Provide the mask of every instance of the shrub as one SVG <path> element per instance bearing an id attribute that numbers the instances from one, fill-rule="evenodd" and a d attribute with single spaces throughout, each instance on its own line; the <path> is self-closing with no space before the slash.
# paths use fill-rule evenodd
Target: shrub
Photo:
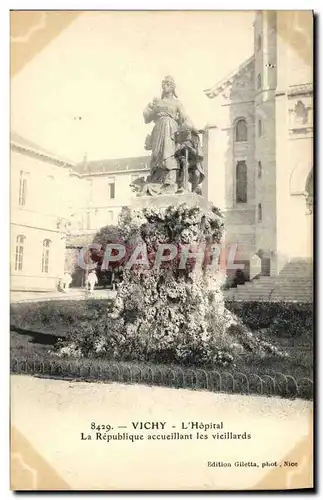
<path id="1" fill-rule="evenodd" d="M 138 315 L 139 302 L 137 293 L 133 293 L 133 302 L 129 301 L 123 315 L 113 318 L 107 309 L 101 310 L 99 315 L 91 320 L 82 320 L 71 325 L 63 342 L 58 344 L 58 355 L 64 355 L 102 358 L 123 361 L 146 361 L 156 363 L 211 367 L 234 365 L 235 358 L 242 352 L 252 354 L 261 358 L 265 356 L 285 356 L 279 349 L 250 331 L 238 318 L 226 311 L 221 314 L 217 314 L 215 309 L 209 308 L 213 312 L 208 315 L 208 328 L 204 333 L 199 322 L 195 322 L 192 314 L 190 329 L 185 321 L 185 314 L 172 315 L 171 322 L 163 310 L 160 315 L 156 309 L 148 321 L 147 316 Z M 197 308 L 194 303 L 192 309 Z"/>
<path id="2" fill-rule="evenodd" d="M 156 363 L 177 363 L 181 365 L 203 366 L 228 365 L 234 363 L 235 356 L 243 352 L 263 356 L 280 354 L 274 346 L 266 342 L 255 333 L 251 333 L 248 327 L 258 331 L 260 327 L 273 328 L 277 331 L 286 329 L 287 318 L 298 328 L 311 328 L 311 306 L 302 304 L 270 303 L 248 303 L 232 302 L 227 305 L 240 319 L 226 313 L 218 314 L 216 308 L 210 307 L 206 318 L 209 326 L 203 335 L 197 319 L 201 305 L 192 300 L 189 316 L 175 308 L 171 308 L 171 318 L 166 316 L 164 307 L 159 314 L 155 306 L 146 307 L 146 319 L 142 316 L 138 323 L 141 301 L 146 300 L 136 292 L 132 294 L 133 301 L 129 301 L 123 318 L 113 318 L 110 313 L 113 309 L 113 302 L 108 300 L 70 301 L 54 301 L 11 305 L 11 324 L 17 328 L 45 331 L 64 338 L 57 345 L 56 352 L 63 356 L 115 359 L 121 361 L 150 361 Z M 200 297 L 198 287 L 195 292 L 196 298 Z M 185 328 L 189 317 L 190 329 Z M 171 294 L 176 298 L 175 288 Z M 177 303 L 186 307 L 184 302 Z M 203 292 L 203 282 L 200 290 Z M 190 295 L 189 301 L 194 298 Z"/>
<path id="3" fill-rule="evenodd" d="M 112 300 L 91 300 L 87 301 L 75 300 L 69 301 L 50 301 L 27 303 L 20 303 L 12 304 L 10 310 L 10 323 L 13 328 L 36 330 L 40 330 L 46 332 L 64 334 L 75 324 L 77 325 L 80 321 L 95 321 L 105 313 L 107 309 L 111 308 Z"/>
<path id="4" fill-rule="evenodd" d="M 254 302 L 230 301 L 225 301 L 226 308 L 239 317 L 245 325 L 253 330 L 268 329 L 268 332 L 278 336 L 283 336 L 292 337 L 301 335 L 313 331 L 313 305 L 309 303 L 283 302 L 253 301 Z"/>

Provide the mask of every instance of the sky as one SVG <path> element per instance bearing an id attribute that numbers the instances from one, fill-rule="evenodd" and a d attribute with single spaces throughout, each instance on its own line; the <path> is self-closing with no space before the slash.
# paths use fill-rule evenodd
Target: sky
<path id="1" fill-rule="evenodd" d="M 85 12 L 58 36 L 11 80 L 11 129 L 45 149 L 76 162 L 82 161 L 84 154 L 91 160 L 147 155 L 143 147 L 146 135 L 151 131 L 152 125 L 144 125 L 142 112 L 145 106 L 161 93 L 161 82 L 164 76 L 171 75 L 176 79 L 178 96 L 196 127 L 201 128 L 208 123 L 216 124 L 219 109 L 216 100 L 209 100 L 203 92 L 225 77 L 253 53 L 253 31 L 254 13 L 249 11 L 232 12 L 200 11 L 148 11 L 118 12 Z"/>

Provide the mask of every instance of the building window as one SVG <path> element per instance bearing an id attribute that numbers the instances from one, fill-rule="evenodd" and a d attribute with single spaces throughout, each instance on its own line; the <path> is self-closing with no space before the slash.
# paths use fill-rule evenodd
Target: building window
<path id="1" fill-rule="evenodd" d="M 51 242 L 49 239 L 45 239 L 43 242 L 42 259 L 42 272 L 44 273 L 48 273 L 49 271 L 49 255 Z"/>
<path id="2" fill-rule="evenodd" d="M 258 178 L 261 178 L 262 176 L 262 165 L 261 161 L 258 161 L 258 171 L 257 169 L 258 173 Z"/>
<path id="3" fill-rule="evenodd" d="M 26 173 L 20 170 L 19 194 L 19 205 L 21 206 L 25 206 L 26 204 L 27 186 L 27 182 Z"/>
<path id="4" fill-rule="evenodd" d="M 247 124 L 245 119 L 239 119 L 236 124 L 235 133 L 236 142 L 243 142 L 247 141 L 248 137 L 248 135 Z"/>
<path id="5" fill-rule="evenodd" d="M 260 202 L 258 205 L 258 222 L 261 222 L 262 220 L 262 206 Z"/>
<path id="6" fill-rule="evenodd" d="M 113 211 L 108 211 L 108 223 L 112 223 L 113 221 Z"/>
<path id="7" fill-rule="evenodd" d="M 261 89 L 262 87 L 262 83 L 261 74 L 258 74 L 257 77 L 257 89 Z"/>
<path id="8" fill-rule="evenodd" d="M 87 185 L 88 189 L 87 192 L 89 203 L 91 203 L 93 194 L 93 180 L 91 179 L 89 180 L 87 180 Z"/>
<path id="9" fill-rule="evenodd" d="M 115 181 L 111 181 L 110 183 L 109 181 L 109 197 L 110 199 L 114 199 L 115 197 Z"/>
<path id="10" fill-rule="evenodd" d="M 263 132 L 262 127 L 262 120 L 260 119 L 258 119 L 257 126 L 257 135 L 258 137 L 262 137 Z"/>
<path id="11" fill-rule="evenodd" d="M 90 229 L 91 225 L 90 227 L 90 212 L 86 212 L 86 229 Z"/>
<path id="12" fill-rule="evenodd" d="M 260 51 L 262 47 L 262 39 L 261 35 L 259 35 L 257 36 L 256 47 L 257 51 Z"/>
<path id="13" fill-rule="evenodd" d="M 23 235 L 18 235 L 16 239 L 15 258 L 15 271 L 22 271 L 23 267 L 23 257 L 25 240 L 25 236 Z"/>
<path id="14" fill-rule="evenodd" d="M 46 191 L 47 205 L 51 207 L 56 203 L 57 190 L 56 189 L 55 183 L 55 179 L 53 176 L 49 175 L 46 178 L 46 183 L 43 188 L 47 190 Z"/>
<path id="15" fill-rule="evenodd" d="M 236 167 L 236 202 L 239 203 L 246 203 L 247 201 L 247 168 L 246 161 L 238 161 Z"/>
<path id="16" fill-rule="evenodd" d="M 313 176 L 313 171 L 312 170 L 308 177 L 306 183 L 305 191 L 306 201 L 307 211 L 307 215 L 313 214 L 314 198 Z"/>
<path id="17" fill-rule="evenodd" d="M 296 119 L 296 121 L 300 123 L 305 124 L 308 122 L 309 110 L 310 108 L 305 106 L 303 102 L 302 101 L 298 101 L 294 108 Z"/>

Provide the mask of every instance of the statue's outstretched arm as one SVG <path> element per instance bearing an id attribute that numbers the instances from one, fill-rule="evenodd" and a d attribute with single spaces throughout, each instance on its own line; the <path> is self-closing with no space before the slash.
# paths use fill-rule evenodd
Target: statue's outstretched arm
<path id="1" fill-rule="evenodd" d="M 154 112 L 152 104 L 150 104 L 144 109 L 143 113 L 144 119 L 145 124 L 149 124 L 150 123 L 154 120 Z"/>

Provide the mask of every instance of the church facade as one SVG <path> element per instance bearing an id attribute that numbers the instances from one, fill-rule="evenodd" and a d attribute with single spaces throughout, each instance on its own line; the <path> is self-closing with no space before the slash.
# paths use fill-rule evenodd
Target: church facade
<path id="1" fill-rule="evenodd" d="M 257 13 L 254 25 L 254 54 L 228 77 L 205 91 L 207 97 L 216 101 L 221 121 L 215 119 L 215 126 L 209 128 L 208 183 L 209 199 L 221 207 L 226 217 L 226 242 L 237 246 L 237 260 L 244 264 L 246 276 L 252 278 L 259 274 L 274 276 L 280 273 L 286 264 L 294 259 L 312 259 L 313 193 L 313 17 L 310 12 L 288 12 L 262 11 Z"/>

